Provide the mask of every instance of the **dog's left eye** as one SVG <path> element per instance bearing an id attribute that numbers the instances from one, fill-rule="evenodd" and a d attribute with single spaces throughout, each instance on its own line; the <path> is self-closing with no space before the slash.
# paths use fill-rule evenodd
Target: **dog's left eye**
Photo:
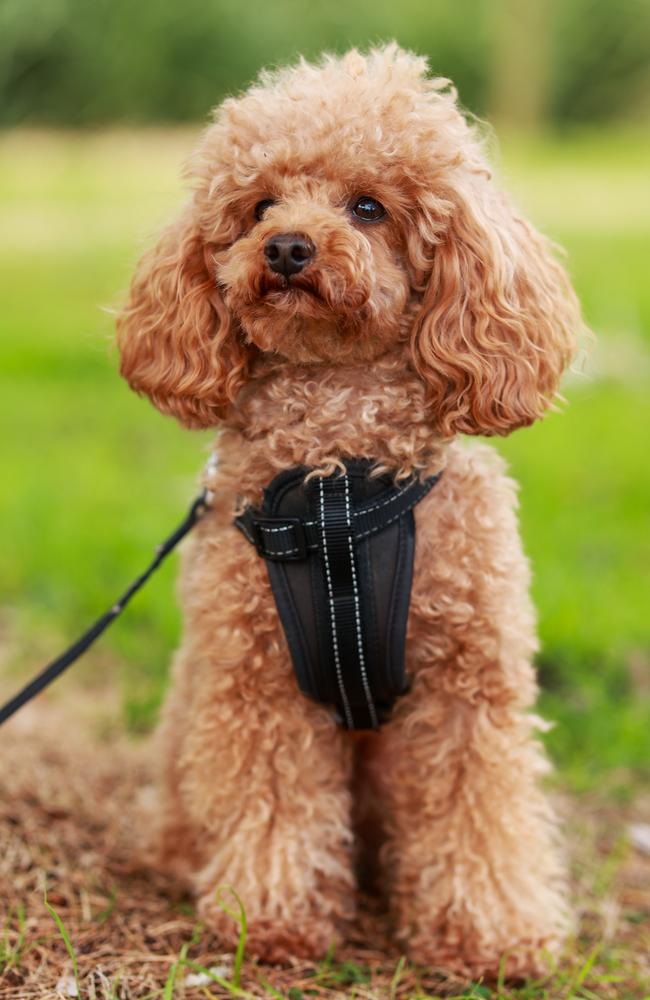
<path id="1" fill-rule="evenodd" d="M 377 221 L 386 215 L 386 211 L 382 204 L 372 197 L 363 195 L 356 199 L 351 206 L 351 211 L 354 216 L 363 221 Z"/>
<path id="2" fill-rule="evenodd" d="M 264 199 L 258 202 L 255 207 L 254 211 L 255 217 L 260 222 L 264 216 L 265 212 L 275 203 L 274 199 Z"/>

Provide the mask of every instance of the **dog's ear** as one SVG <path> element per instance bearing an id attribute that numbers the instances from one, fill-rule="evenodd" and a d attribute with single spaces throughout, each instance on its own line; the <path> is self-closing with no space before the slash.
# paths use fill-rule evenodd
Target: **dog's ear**
<path id="1" fill-rule="evenodd" d="M 118 317 L 118 342 L 121 358 L 120 370 L 133 389 L 148 396 L 162 412 L 174 415 L 186 426 L 198 428 L 212 426 L 218 422 L 246 377 L 250 351 L 241 341 L 210 272 L 211 246 L 205 244 L 196 227 L 190 207 L 178 222 L 165 230 L 156 245 L 142 256 L 131 284 L 128 300 Z"/>
<path id="2" fill-rule="evenodd" d="M 439 431 L 445 437 L 456 433 L 502 435 L 533 422 L 553 403 L 560 376 L 571 359 L 581 321 L 578 303 L 564 270 L 554 258 L 551 244 L 515 213 L 507 197 L 493 190 L 485 174 L 476 174 L 463 191 L 456 190 L 443 193 L 447 219 L 443 227 L 431 217 L 429 233 L 424 235 L 424 255 L 432 261 L 422 300 L 422 306 L 414 324 L 412 345 L 414 364 L 426 383 L 428 400 Z"/>

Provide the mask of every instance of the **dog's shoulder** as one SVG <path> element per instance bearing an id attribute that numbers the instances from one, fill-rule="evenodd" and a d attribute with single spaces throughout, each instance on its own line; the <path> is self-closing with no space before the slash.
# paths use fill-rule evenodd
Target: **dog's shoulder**
<path id="1" fill-rule="evenodd" d="M 506 492 L 516 495 L 517 485 L 514 479 L 510 476 L 507 461 L 494 445 L 467 439 L 459 439 L 449 446 L 444 476 L 452 489 L 472 493 L 477 490 L 481 492 Z"/>
<path id="2" fill-rule="evenodd" d="M 428 523 L 431 518 L 442 532 L 459 528 L 475 537 L 497 530 L 516 528 L 516 512 L 518 505 L 518 485 L 508 473 L 507 462 L 493 446 L 483 443 L 462 440 L 450 445 L 447 452 L 447 461 L 441 480 L 422 505 L 424 518 Z"/>

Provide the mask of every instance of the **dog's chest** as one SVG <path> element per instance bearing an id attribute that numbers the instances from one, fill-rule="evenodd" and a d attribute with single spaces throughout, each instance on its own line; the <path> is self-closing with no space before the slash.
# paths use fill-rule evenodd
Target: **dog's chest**
<path id="1" fill-rule="evenodd" d="M 343 457 L 362 456 L 373 460 L 390 471 L 405 474 L 415 470 L 435 471 L 441 464 L 441 446 L 426 410 L 423 387 L 417 378 L 394 365 L 385 363 L 364 370 L 357 367 L 318 370 L 292 369 L 252 384 L 239 402 L 233 418 L 223 432 L 219 449 L 223 460 L 236 470 L 241 495 L 252 498 L 279 472 L 298 465 L 332 472 Z"/>

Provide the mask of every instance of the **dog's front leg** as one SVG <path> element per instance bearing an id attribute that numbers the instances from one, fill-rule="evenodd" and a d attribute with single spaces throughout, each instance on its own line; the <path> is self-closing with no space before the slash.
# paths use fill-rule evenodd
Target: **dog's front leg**
<path id="1" fill-rule="evenodd" d="M 187 554 L 183 592 L 187 621 L 185 645 L 178 656 L 160 733 L 163 770 L 160 807 L 172 839 L 183 824 L 183 843 L 190 844 L 189 882 L 197 896 L 199 914 L 230 943 L 236 940 L 239 929 L 219 904 L 221 887 L 234 887 L 244 904 L 248 921 L 248 949 L 267 960 L 282 960 L 290 956 L 321 957 L 338 935 L 338 929 L 352 914 L 354 895 L 349 791 L 350 751 L 347 742 L 325 710 L 309 701 L 298 689 L 263 564 L 238 533 L 231 532 L 214 554 L 205 546 Z"/>
<path id="2" fill-rule="evenodd" d="M 231 886 L 237 891 L 247 912 L 249 949 L 266 960 L 281 961 L 291 956 L 322 957 L 354 912 L 354 883 L 352 871 L 347 749 L 330 722 L 304 702 L 297 690 L 275 705 L 242 704 L 213 728 L 211 773 L 197 761 L 197 770 L 188 780 L 192 796 L 203 797 L 196 819 L 201 826 L 201 848 L 204 862 L 193 878 L 200 915 L 232 942 L 238 931 L 219 903 L 220 887 Z M 210 752 L 206 744 L 200 753 Z"/>
<path id="3" fill-rule="evenodd" d="M 563 867 L 557 849 L 553 812 L 536 782 L 547 766 L 526 718 L 509 712 L 493 713 L 487 704 L 474 707 L 445 698 L 430 713 L 434 724 L 402 722 L 386 733 L 386 744 L 381 755 L 389 836 L 383 857 L 398 934 L 410 955 L 417 961 L 474 976 L 496 974 L 504 961 L 507 974 L 530 973 L 537 969 L 544 950 L 554 951 L 568 928 Z"/>
<path id="4" fill-rule="evenodd" d="M 537 720 L 528 714 L 537 694 L 533 664 L 535 646 L 534 617 L 527 592 L 530 577 L 517 532 L 514 490 L 485 450 L 454 451 L 436 496 L 425 499 L 420 506 L 407 655 L 413 689 L 396 705 L 393 720 L 378 736 L 373 762 L 388 838 L 382 855 L 399 937 L 415 960 L 476 976 L 495 973 L 503 960 L 507 973 L 529 973 L 538 966 L 545 950 L 554 951 L 567 930 L 566 880 L 556 818 L 538 781 L 550 769 L 535 733 Z"/>

